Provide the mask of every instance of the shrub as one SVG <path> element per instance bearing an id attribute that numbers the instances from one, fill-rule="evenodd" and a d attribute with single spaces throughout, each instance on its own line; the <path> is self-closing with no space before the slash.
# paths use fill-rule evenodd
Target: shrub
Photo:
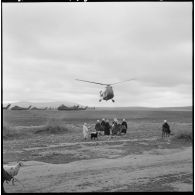
<path id="1" fill-rule="evenodd" d="M 35 132 L 36 134 L 39 133 L 44 133 L 48 134 L 46 133 L 53 134 L 60 133 L 64 133 L 68 131 L 68 129 L 63 121 L 59 119 L 54 118 L 50 118 L 52 119 L 49 119 L 45 125 L 41 126 L 38 129 L 37 127 Z"/>
<path id="2" fill-rule="evenodd" d="M 190 141 L 190 143 L 193 139 L 192 132 L 192 130 L 180 130 L 178 131 L 174 134 L 174 135 L 173 139 L 176 140 L 181 140 Z"/>
<path id="3" fill-rule="evenodd" d="M 8 123 L 7 122 L 3 122 L 3 138 L 6 139 L 10 139 L 22 137 L 29 136 L 35 133 L 36 134 L 40 134 L 38 133 L 45 134 L 55 134 L 64 133 L 68 131 L 68 129 L 65 124 L 62 120 L 53 118 L 54 119 L 49 119 L 45 125 L 37 126 L 20 126 L 14 127 Z"/>
<path id="4" fill-rule="evenodd" d="M 3 122 L 3 138 L 6 138 L 15 137 L 18 133 L 17 129 L 12 126 L 8 123 L 7 122 Z"/>

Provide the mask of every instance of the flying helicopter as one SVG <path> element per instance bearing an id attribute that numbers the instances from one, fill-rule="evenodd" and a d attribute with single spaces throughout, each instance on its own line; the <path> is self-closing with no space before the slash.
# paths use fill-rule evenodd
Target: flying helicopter
<path id="1" fill-rule="evenodd" d="M 113 100 L 114 94 L 112 86 L 117 84 L 133 80 L 134 80 L 136 79 L 131 79 L 122 81 L 120 82 L 109 84 L 102 83 L 89 81 L 77 79 L 75 80 L 85 82 L 92 83 L 106 86 L 105 90 L 103 92 L 101 89 L 100 93 L 100 97 L 99 102 L 101 102 L 103 100 L 107 101 L 111 99 L 113 103 L 114 102 L 115 102 L 114 98 Z"/>

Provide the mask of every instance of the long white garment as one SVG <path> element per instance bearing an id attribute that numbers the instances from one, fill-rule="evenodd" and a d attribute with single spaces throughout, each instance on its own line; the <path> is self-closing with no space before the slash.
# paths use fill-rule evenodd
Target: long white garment
<path id="1" fill-rule="evenodd" d="M 87 126 L 83 125 L 83 134 L 84 138 L 88 138 L 88 130 Z"/>

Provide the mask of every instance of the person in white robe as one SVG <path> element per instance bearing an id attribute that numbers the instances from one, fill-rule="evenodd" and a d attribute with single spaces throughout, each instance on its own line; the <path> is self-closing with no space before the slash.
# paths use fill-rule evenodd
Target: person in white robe
<path id="1" fill-rule="evenodd" d="M 84 123 L 83 128 L 83 134 L 85 141 L 88 137 L 88 135 L 89 131 L 87 125 L 87 123 Z"/>

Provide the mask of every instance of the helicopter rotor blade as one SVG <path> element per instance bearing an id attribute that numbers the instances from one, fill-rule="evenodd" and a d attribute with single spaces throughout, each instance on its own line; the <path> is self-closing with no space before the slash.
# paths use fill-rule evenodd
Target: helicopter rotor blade
<path id="1" fill-rule="evenodd" d="M 115 83 L 109 84 L 112 85 L 113 85 L 125 82 L 135 80 L 137 79 L 130 79 L 128 80 L 127 80 Z"/>
<path id="2" fill-rule="evenodd" d="M 108 85 L 106 84 L 96 82 L 86 81 L 86 80 L 74 79 L 76 80 L 84 82 L 92 83 L 102 85 Z"/>

